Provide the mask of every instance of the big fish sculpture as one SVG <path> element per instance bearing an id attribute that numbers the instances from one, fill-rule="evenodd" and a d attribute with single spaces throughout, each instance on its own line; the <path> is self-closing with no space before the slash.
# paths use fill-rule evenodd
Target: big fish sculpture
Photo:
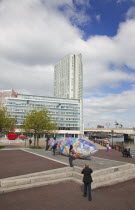
<path id="1" fill-rule="evenodd" d="M 53 139 L 49 140 L 48 145 L 51 146 L 52 146 L 57 143 L 57 150 L 58 150 L 60 154 L 68 156 L 69 155 L 69 151 L 70 145 L 73 145 L 73 148 L 75 152 L 76 156 L 76 158 L 85 158 L 89 157 L 94 154 L 98 151 L 98 149 L 95 145 L 91 143 L 87 140 L 75 138 L 67 137 L 69 138 L 62 137 L 62 138 L 54 140 Z"/>

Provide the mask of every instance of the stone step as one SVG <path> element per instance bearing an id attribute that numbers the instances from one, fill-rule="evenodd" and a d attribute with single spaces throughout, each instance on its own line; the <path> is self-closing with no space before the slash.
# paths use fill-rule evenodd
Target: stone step
<path id="1" fill-rule="evenodd" d="M 73 171 L 73 168 L 71 167 L 62 167 L 64 168 L 53 169 L 45 171 L 38 172 L 34 173 L 30 173 L 28 174 L 22 175 L 11 177 L 0 179 L 0 184 L 1 182 L 1 181 L 6 180 L 6 181 L 16 179 L 14 180 L 22 178 L 27 178 L 31 177 L 40 176 L 54 174 L 66 172 Z"/>
<path id="2" fill-rule="evenodd" d="M 114 173 L 114 171 L 110 173 L 111 172 L 107 173 L 107 172 L 104 174 L 100 173 L 102 174 L 100 176 L 93 172 L 92 177 L 94 182 L 100 182 L 106 180 L 106 181 L 109 180 L 119 177 L 124 176 L 131 174 L 135 174 L 135 167 L 132 167 L 132 168 L 124 170 L 124 167 L 123 170 L 118 170 L 117 172 L 117 169 Z M 74 177 L 81 180 L 83 179 L 83 175 L 82 174 L 75 171 L 74 170 L 73 175 Z"/>
<path id="3" fill-rule="evenodd" d="M 92 176 L 93 180 L 92 187 L 92 189 L 96 189 L 96 188 L 105 186 L 110 185 L 121 182 L 135 178 L 135 166 L 134 168 L 132 166 L 132 168 L 128 170 L 118 171 L 114 172 L 116 173 L 111 173 L 107 174 L 107 173 L 103 175 L 99 176 L 95 177 L 97 176 Z M 82 183 L 83 175 L 76 172 L 73 172 L 73 180 L 81 184 Z"/>
<path id="4" fill-rule="evenodd" d="M 81 180 L 83 179 L 83 174 L 79 173 L 74 171 L 73 173 L 73 177 Z"/>
<path id="5" fill-rule="evenodd" d="M 47 181 L 48 182 L 52 180 L 60 179 L 61 178 L 72 177 L 72 171 L 67 171 L 63 173 L 62 172 L 60 173 L 56 173 L 43 175 L 41 176 L 42 175 L 38 176 L 39 175 L 35 176 L 22 178 L 21 176 L 21 178 L 13 179 L 9 180 L 11 179 L 6 180 L 8 179 L 1 180 L 0 187 L 1 188 L 6 188 L 16 186 L 25 185 L 35 183 Z"/>
<path id="6" fill-rule="evenodd" d="M 126 181 L 132 179 L 134 179 L 135 177 L 135 170 L 134 173 L 130 173 L 123 176 L 113 178 L 115 177 L 112 177 L 112 179 L 105 180 L 101 180 L 97 181 L 95 179 L 92 183 L 92 189 L 96 189 L 97 188 L 111 185 Z M 74 176 L 72 180 L 79 184 L 83 184 L 82 180 L 79 178 L 75 177 Z"/>
<path id="7" fill-rule="evenodd" d="M 82 180 L 75 177 L 72 177 L 72 181 L 73 181 L 79 184 L 83 184 Z"/>
<path id="8" fill-rule="evenodd" d="M 134 169 L 130 169 L 127 171 L 128 170 L 122 171 L 117 171 L 117 172 L 104 175 L 98 176 L 99 177 L 92 176 L 93 178 L 94 183 L 98 183 L 106 181 L 106 182 L 112 180 L 119 178 L 123 179 L 121 178 L 129 176 L 132 175 L 134 175 L 134 179 L 135 177 L 135 167 Z"/>
<path id="9" fill-rule="evenodd" d="M 92 184 L 92 189 L 95 189 L 101 187 L 112 185 L 122 182 L 124 182 L 128 180 L 133 179 L 135 178 L 135 174 L 129 174 L 129 175 L 118 177 L 114 179 L 102 181 L 103 182 L 97 182 L 96 184 L 95 180 Z"/>
<path id="10" fill-rule="evenodd" d="M 5 178 L 0 180 L 0 193 L 9 192 L 11 191 L 25 189 L 43 185 L 55 183 L 63 181 L 70 180 L 74 181 L 80 184 L 82 184 L 83 175 L 81 174 L 82 168 L 76 167 L 64 167 L 62 168 L 45 171 L 14 177 Z M 120 182 L 122 182 L 130 179 L 135 178 L 135 165 L 133 164 L 126 164 L 119 166 L 105 169 L 94 171 L 92 175 L 93 178 L 92 189 L 113 184 Z"/>
<path id="11" fill-rule="evenodd" d="M 15 186 L 8 187 L 4 187 L 0 188 L 0 194 L 19 190 L 27 189 L 31 188 L 36 187 L 47 185 L 54 184 L 66 181 L 72 181 L 72 177 L 67 177 L 65 178 L 61 178 L 54 180 L 40 182 L 28 184 Z"/>
<path id="12" fill-rule="evenodd" d="M 108 168 L 94 171 L 93 173 L 93 177 L 94 176 L 98 177 L 97 176 L 105 175 L 109 173 L 113 173 L 117 171 L 121 171 L 128 170 L 132 168 L 135 168 L 135 164 L 132 164 L 128 163 L 123 165 L 122 165 Z M 82 169 L 83 168 L 77 167 L 75 165 L 74 170 L 75 172 L 80 173 L 81 173 Z"/>
<path id="13" fill-rule="evenodd" d="M 127 171 L 131 169 L 134 169 L 135 167 L 135 165 L 133 164 L 126 164 L 118 166 L 117 166 L 105 169 L 98 170 L 93 172 L 93 175 L 97 177 L 98 176 L 105 175 L 110 173 L 114 173 L 120 171 Z"/>
<path id="14" fill-rule="evenodd" d="M 118 167 L 113 167 L 108 169 L 108 168 L 106 169 L 94 171 L 92 174 L 93 179 L 99 178 L 103 179 L 103 177 L 110 176 L 110 177 L 114 175 L 115 174 L 119 174 L 120 172 L 124 174 L 127 173 L 134 173 L 135 169 L 135 165 L 133 164 L 126 164 L 125 167 L 123 165 Z M 81 174 L 82 168 L 81 170 L 78 166 L 77 168 L 74 168 L 74 176 L 79 179 L 82 179 L 83 175 Z"/>

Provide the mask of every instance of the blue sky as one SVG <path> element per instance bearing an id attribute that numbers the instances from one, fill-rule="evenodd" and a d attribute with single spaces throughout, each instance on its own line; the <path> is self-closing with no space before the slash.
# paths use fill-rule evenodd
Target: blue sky
<path id="1" fill-rule="evenodd" d="M 131 1 L 126 1 L 119 3 L 118 4 L 116 0 L 101 1 L 103 0 L 91 0 L 90 3 L 91 6 L 86 10 L 87 14 L 91 16 L 92 21 L 86 25 L 80 27 L 84 32 L 86 38 L 92 35 L 101 35 L 114 36 L 116 35 L 119 24 L 121 22 L 125 21 L 126 17 L 126 14 L 128 10 L 134 3 Z M 99 19 L 96 19 L 96 17 L 99 17 Z"/>
<path id="2" fill-rule="evenodd" d="M 121 1 L 121 2 L 114 0 L 89 0 L 89 6 L 86 6 L 85 9 L 85 14 L 91 19 L 84 24 L 78 24 L 78 26 L 84 33 L 84 39 L 86 39 L 86 41 L 89 36 L 97 35 L 101 35 L 114 36 L 116 35 L 119 24 L 121 22 L 125 21 L 126 17 L 126 12 L 127 14 L 128 9 L 134 6 L 134 1 L 130 0 Z M 74 0 L 74 5 L 77 11 L 81 11 L 82 10 L 82 6 L 80 3 L 78 6 L 77 2 L 79 2 Z"/>
<path id="3" fill-rule="evenodd" d="M 0 80 L 0 89 L 15 89 L 17 92 L 29 94 L 53 96 L 53 76 L 55 63 L 68 54 L 72 53 L 77 54 L 81 53 L 83 58 L 84 90 L 84 126 L 96 127 L 98 124 L 104 125 L 109 124 L 113 128 L 116 121 L 126 127 L 135 127 L 135 61 L 134 57 L 135 53 L 135 0 L 44 0 L 2 0 L 0 3 L 0 71 L 1 75 Z"/>

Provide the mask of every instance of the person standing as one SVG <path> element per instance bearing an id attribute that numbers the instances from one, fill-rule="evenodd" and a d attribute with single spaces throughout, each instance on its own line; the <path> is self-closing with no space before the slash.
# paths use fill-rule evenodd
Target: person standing
<path id="1" fill-rule="evenodd" d="M 49 148 L 49 147 L 48 143 L 50 139 L 50 138 L 47 134 L 46 143 L 46 152 Z"/>
<path id="2" fill-rule="evenodd" d="M 81 173 L 85 175 L 83 176 L 84 188 L 84 197 L 87 197 L 87 192 L 88 194 L 88 200 L 91 201 L 92 201 L 91 185 L 91 184 L 93 181 L 91 175 L 91 174 L 93 171 L 89 166 L 89 164 L 86 164 L 84 169 L 83 169 Z"/>
<path id="3" fill-rule="evenodd" d="M 52 148 L 53 150 L 53 155 L 55 156 L 56 149 L 57 147 L 57 143 L 55 143 Z"/>
<path id="4" fill-rule="evenodd" d="M 30 140 L 29 138 L 29 148 L 31 146 L 32 142 L 31 138 Z"/>
<path id="5" fill-rule="evenodd" d="M 69 152 L 69 163 L 70 167 L 73 167 L 73 161 L 75 158 L 75 152 L 72 145 L 70 145 Z"/>

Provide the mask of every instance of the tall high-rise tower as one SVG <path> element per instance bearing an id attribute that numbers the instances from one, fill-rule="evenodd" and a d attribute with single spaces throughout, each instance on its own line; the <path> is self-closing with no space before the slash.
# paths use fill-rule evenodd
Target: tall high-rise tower
<path id="1" fill-rule="evenodd" d="M 83 77 L 82 62 L 82 58 L 81 54 L 77 55 L 72 54 L 65 56 L 65 57 L 55 64 L 54 71 L 54 96 L 56 97 L 63 98 L 67 98 L 82 99 L 83 95 Z"/>

